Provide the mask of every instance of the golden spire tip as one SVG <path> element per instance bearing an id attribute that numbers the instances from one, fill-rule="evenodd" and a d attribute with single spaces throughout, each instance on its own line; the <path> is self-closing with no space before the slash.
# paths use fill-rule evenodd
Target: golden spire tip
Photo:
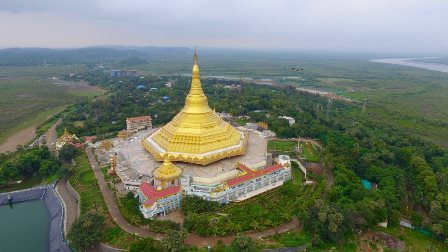
<path id="1" fill-rule="evenodd" d="M 195 50 L 193 60 L 194 58 L 194 64 L 198 64 L 197 48 L 197 46 L 195 46 Z"/>

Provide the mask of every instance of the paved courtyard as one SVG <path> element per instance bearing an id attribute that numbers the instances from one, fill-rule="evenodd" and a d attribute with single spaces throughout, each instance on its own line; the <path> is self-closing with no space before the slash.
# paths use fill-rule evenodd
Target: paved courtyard
<path id="1" fill-rule="evenodd" d="M 153 170 L 160 166 L 161 162 L 156 161 L 149 152 L 144 149 L 141 142 L 157 129 L 152 129 L 138 132 L 125 140 L 116 138 L 112 140 L 114 147 L 107 151 L 102 151 L 98 149 L 95 151 L 99 161 L 103 165 L 107 164 L 111 155 L 117 155 L 118 159 L 117 166 L 117 173 L 122 179 L 137 182 L 149 181 L 152 174 Z M 183 169 L 183 174 L 198 177 L 207 178 L 214 177 L 220 174 L 234 169 L 237 162 L 241 162 L 252 168 L 266 167 L 267 140 L 259 131 L 249 131 L 249 136 L 248 147 L 245 155 L 228 158 L 221 160 L 205 166 L 201 165 L 176 162 L 176 164 Z"/>

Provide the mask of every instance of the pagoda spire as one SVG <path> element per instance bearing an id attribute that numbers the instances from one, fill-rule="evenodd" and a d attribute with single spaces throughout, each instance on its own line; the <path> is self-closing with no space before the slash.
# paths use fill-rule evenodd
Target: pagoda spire
<path id="1" fill-rule="evenodd" d="M 197 46 L 195 46 L 195 50 L 193 58 L 195 66 L 196 65 L 198 64 L 197 47 Z"/>
<path id="2" fill-rule="evenodd" d="M 186 99 L 184 110 L 185 110 L 191 113 L 205 113 L 211 111 L 210 107 L 208 106 L 208 102 L 207 98 L 203 92 L 200 77 L 200 72 L 198 64 L 197 50 L 195 46 L 195 52 L 193 58 L 192 78 L 191 83 L 191 87 Z"/>

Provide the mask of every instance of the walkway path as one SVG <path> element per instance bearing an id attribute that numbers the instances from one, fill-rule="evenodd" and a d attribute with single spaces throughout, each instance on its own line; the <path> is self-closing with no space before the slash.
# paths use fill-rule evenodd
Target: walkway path
<path id="1" fill-rule="evenodd" d="M 92 147 L 87 147 L 86 150 L 87 155 L 95 176 L 97 180 L 103 197 L 105 201 L 110 214 L 114 220 L 124 231 L 143 237 L 152 237 L 156 239 L 161 239 L 160 235 L 156 233 L 143 228 L 132 225 L 123 217 L 116 203 L 115 198 L 114 191 L 110 190 L 100 169 L 100 167 L 97 161 L 94 153 Z"/>
<path id="2" fill-rule="evenodd" d="M 132 225 L 123 217 L 116 203 L 114 192 L 108 187 L 94 153 L 92 147 L 87 147 L 86 152 L 90 163 L 96 178 L 110 214 L 120 228 L 129 233 L 131 233 L 141 237 L 151 237 L 157 240 L 159 240 L 165 236 L 162 234 L 156 233 L 144 228 Z M 226 244 L 230 244 L 234 237 L 233 235 L 225 236 L 204 237 L 194 234 L 189 234 L 186 239 L 185 243 L 189 245 L 201 246 L 208 245 L 214 246 L 218 240 L 222 240 Z M 260 238 L 271 236 L 277 233 L 282 233 L 299 228 L 299 221 L 295 218 L 291 221 L 271 229 L 260 232 L 251 232 L 246 234 L 255 239 L 262 239 Z"/>
<path id="3" fill-rule="evenodd" d="M 62 200 L 64 207 L 65 212 L 64 215 L 64 233 L 67 235 L 71 227 L 74 222 L 79 216 L 80 213 L 78 212 L 79 208 L 78 203 L 76 199 L 67 188 L 67 179 L 63 179 L 58 182 L 58 183 L 56 187 L 56 191 L 58 195 L 62 198 Z"/>

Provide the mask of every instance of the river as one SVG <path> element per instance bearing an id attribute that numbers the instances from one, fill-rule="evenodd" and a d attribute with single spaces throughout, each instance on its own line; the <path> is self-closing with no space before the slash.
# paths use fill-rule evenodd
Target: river
<path id="1" fill-rule="evenodd" d="M 38 252 L 45 252 L 49 250 L 48 245 L 49 217 L 49 213 L 43 200 L 33 200 L 20 203 L 15 203 L 11 206 L 7 205 L 0 206 L 0 251 L 29 252 L 29 251 Z"/>
<path id="2" fill-rule="evenodd" d="M 426 59 L 424 58 L 388 58 L 384 59 L 374 59 L 370 60 L 371 62 L 382 63 L 400 65 L 421 68 L 429 70 L 443 72 L 448 73 L 448 65 L 432 63 L 420 62 L 414 61 L 412 60 L 419 59 Z"/>

